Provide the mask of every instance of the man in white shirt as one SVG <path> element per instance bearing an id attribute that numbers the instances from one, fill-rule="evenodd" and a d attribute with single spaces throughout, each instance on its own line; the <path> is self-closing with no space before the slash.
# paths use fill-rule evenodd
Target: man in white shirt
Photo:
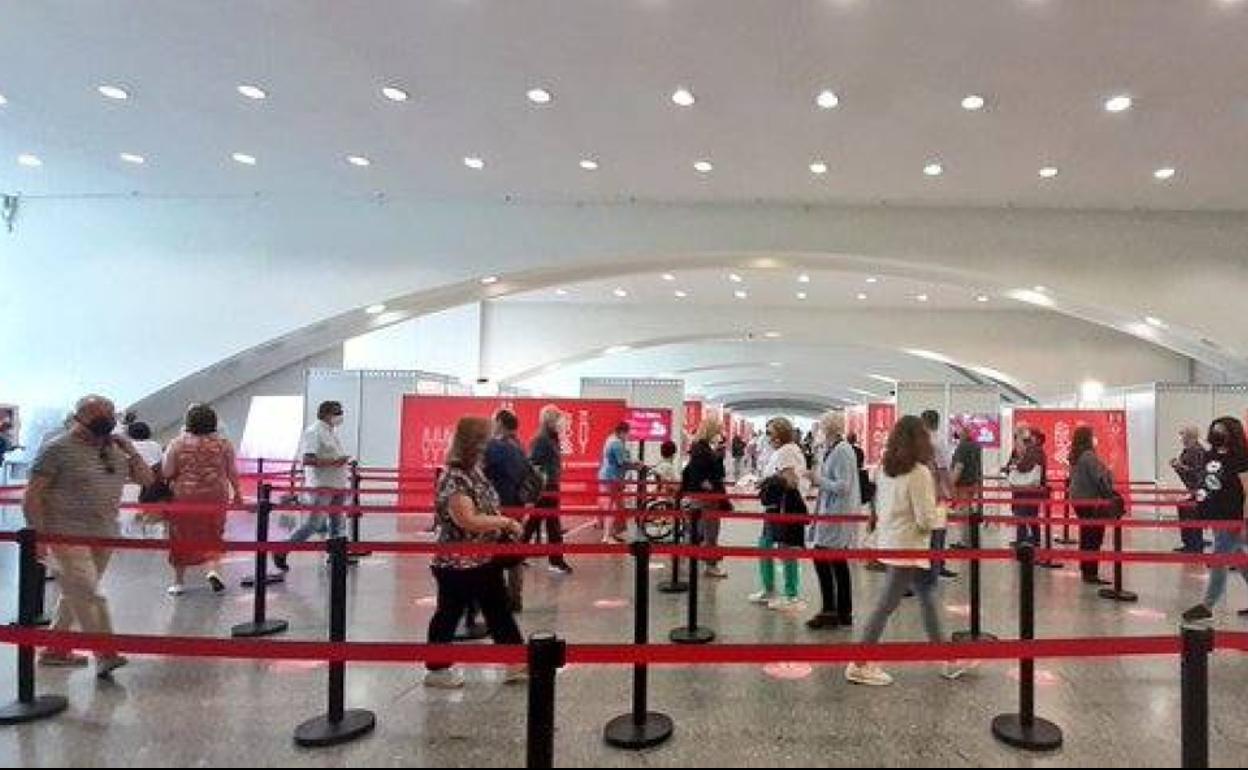
<path id="1" fill-rule="evenodd" d="M 951 494 L 950 471 L 951 454 L 946 432 L 941 429 L 941 418 L 939 413 L 934 410 L 925 410 L 921 416 L 922 422 L 929 432 L 933 449 L 932 469 L 935 482 L 938 501 L 948 500 Z M 947 532 L 945 528 L 933 530 L 931 537 L 931 550 L 936 551 L 945 550 Z M 957 574 L 946 568 L 943 560 L 932 559 L 932 570 L 941 577 L 954 578 Z"/>
<path id="2" fill-rule="evenodd" d="M 306 542 L 316 531 L 324 531 L 328 520 L 328 534 L 331 538 L 342 535 L 344 518 L 341 512 L 324 513 L 317 510 L 327 507 L 339 508 L 347 504 L 350 483 L 347 467 L 350 460 L 335 430 L 343 422 L 343 407 L 339 401 L 325 401 L 320 404 L 317 412 L 318 420 L 304 431 L 300 443 L 305 486 L 315 491 L 304 494 L 304 503 L 314 510 L 307 515 L 304 523 L 289 536 L 289 543 Z M 287 554 L 273 554 L 274 563 L 281 571 L 289 571 Z"/>

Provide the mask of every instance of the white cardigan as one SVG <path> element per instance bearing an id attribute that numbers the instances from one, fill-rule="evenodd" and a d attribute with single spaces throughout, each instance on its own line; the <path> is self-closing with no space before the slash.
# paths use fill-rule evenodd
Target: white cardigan
<path id="1" fill-rule="evenodd" d="M 876 497 L 876 548 L 883 550 L 929 550 L 932 530 L 946 528 L 946 511 L 937 504 L 934 476 L 926 465 L 917 464 L 910 472 L 896 477 L 890 477 L 883 473 L 878 475 Z M 885 559 L 881 562 L 892 566 L 930 568 L 929 559 Z"/>

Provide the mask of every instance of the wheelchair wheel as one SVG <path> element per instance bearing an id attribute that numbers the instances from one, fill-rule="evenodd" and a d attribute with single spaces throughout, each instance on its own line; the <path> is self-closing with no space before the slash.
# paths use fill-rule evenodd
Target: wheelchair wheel
<path id="1" fill-rule="evenodd" d="M 647 504 L 646 513 L 643 517 L 642 530 L 650 542 L 666 541 L 672 537 L 675 527 L 675 517 L 663 513 L 674 511 L 675 507 L 671 501 L 665 500 L 656 500 Z"/>

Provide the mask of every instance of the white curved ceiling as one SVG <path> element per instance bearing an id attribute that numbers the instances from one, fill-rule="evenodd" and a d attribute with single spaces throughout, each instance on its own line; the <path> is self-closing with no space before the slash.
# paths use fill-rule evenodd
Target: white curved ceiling
<path id="1" fill-rule="evenodd" d="M 956 3 L 861 0 L 639 0 L 571 3 L 561 0 L 372 0 L 367 3 L 297 0 L 142 3 L 124 0 L 4 2 L 0 57 L 0 190 L 37 194 L 225 195 L 329 193 L 548 199 L 766 200 L 1181 209 L 1248 209 L 1248 80 L 1248 3 L 1231 0 L 960 0 Z M 1135 99 L 1131 110 L 1113 115 L 1102 109 L 1105 98 L 1121 92 Z M 411 92 L 408 103 L 389 103 L 378 90 L 394 82 Z M 668 96 L 683 84 L 698 97 L 692 108 L 675 107 Z M 121 84 L 131 98 L 114 102 L 96 93 L 100 84 Z M 827 87 L 840 95 L 837 109 L 819 110 L 814 95 Z M 550 89 L 553 101 L 536 107 L 524 95 L 534 85 Z M 235 91 L 238 84 L 260 84 L 269 98 L 251 101 Z M 965 111 L 959 102 L 973 92 L 987 99 L 982 111 Z M 14 161 L 22 152 L 38 155 L 44 165 L 31 169 Z M 1158 182 L 1152 172 L 1163 165 L 1178 169 L 1172 180 Z M 254 167 L 229 160 L 234 151 L 256 156 Z M 1041 180 L 1036 171 L 1047 164 L 1060 169 L 1055 179 Z M 921 169 L 937 159 L 945 174 L 927 178 Z M 465 169 L 464 156 L 484 158 L 484 170 Z M 715 163 L 710 175 L 692 170 L 699 158 Z M 363 169 L 345 161 L 351 153 L 372 159 Z M 122 152 L 144 155 L 143 166 L 119 160 Z M 818 177 L 807 169 L 816 158 L 830 167 Z M 601 164 L 591 173 L 577 166 L 587 156 Z"/>

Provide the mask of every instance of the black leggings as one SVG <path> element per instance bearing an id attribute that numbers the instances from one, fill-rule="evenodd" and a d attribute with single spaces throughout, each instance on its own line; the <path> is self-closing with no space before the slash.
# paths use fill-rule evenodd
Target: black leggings
<path id="1" fill-rule="evenodd" d="M 529 543 L 538 535 L 544 523 L 546 529 L 548 544 L 563 544 L 563 536 L 561 520 L 558 516 L 531 516 L 525 521 L 522 537 L 522 542 Z M 548 510 L 557 508 L 557 501 L 553 498 L 541 498 L 534 508 Z M 550 564 L 557 566 L 566 564 L 564 556 L 560 554 L 552 554 L 549 558 Z"/>
<path id="2" fill-rule="evenodd" d="M 511 611 L 502 569 L 496 565 L 488 564 L 474 568 L 462 569 L 435 566 L 432 570 L 438 586 L 437 608 L 429 623 L 428 640 L 429 644 L 444 644 L 453 642 L 456 628 L 470 603 L 476 603 L 483 613 L 492 639 L 497 644 L 523 644 L 523 637 Z M 431 661 L 426 666 L 432 670 L 449 668 L 450 664 Z"/>
<path id="3" fill-rule="evenodd" d="M 821 614 L 835 616 L 838 620 L 848 622 L 852 617 L 852 585 L 848 563 L 844 560 L 830 560 L 816 559 L 814 563 L 822 598 L 822 609 Z"/>
<path id="4" fill-rule="evenodd" d="M 1080 521 L 1079 538 L 1079 547 L 1082 552 L 1101 552 L 1105 534 L 1105 527 L 1090 525 L 1086 522 L 1100 518 L 1097 514 L 1102 510 L 1094 507 L 1087 507 L 1075 506 L 1075 514 Z M 1081 561 L 1081 571 L 1084 577 L 1091 578 L 1097 577 L 1099 573 L 1099 561 Z"/>

